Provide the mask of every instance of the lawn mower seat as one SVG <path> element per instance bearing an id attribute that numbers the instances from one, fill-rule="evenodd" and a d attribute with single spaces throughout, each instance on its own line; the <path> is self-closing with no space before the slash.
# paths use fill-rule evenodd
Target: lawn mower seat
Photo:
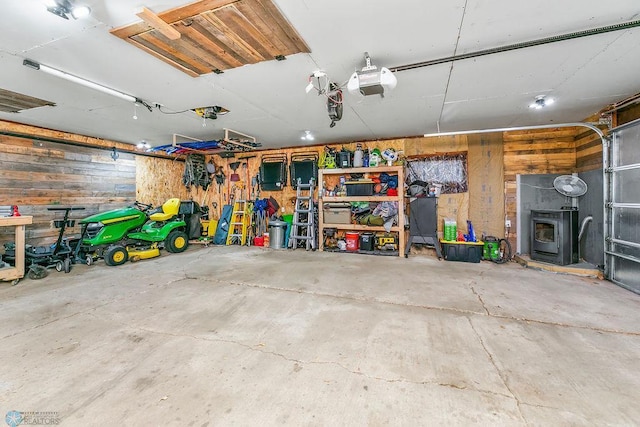
<path id="1" fill-rule="evenodd" d="M 166 221 L 174 217 L 178 214 L 181 202 L 179 198 L 173 198 L 166 201 L 162 206 L 162 212 L 155 213 L 150 215 L 150 220 L 155 221 Z"/>

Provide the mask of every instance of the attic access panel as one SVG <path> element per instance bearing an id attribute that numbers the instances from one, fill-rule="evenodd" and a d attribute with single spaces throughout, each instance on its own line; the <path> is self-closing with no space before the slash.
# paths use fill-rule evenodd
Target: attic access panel
<path id="1" fill-rule="evenodd" d="M 24 110 L 46 106 L 55 106 L 56 104 L 52 102 L 33 97 L 4 89 L 0 89 L 0 111 L 3 112 L 17 113 Z"/>
<path id="2" fill-rule="evenodd" d="M 300 36 L 271 0 L 202 0 L 197 2 L 159 13 L 158 17 L 180 33 L 180 38 L 172 40 L 165 36 L 157 29 L 144 22 L 137 23 L 111 30 L 111 33 L 194 77 L 213 72 L 217 72 L 303 52 L 311 52 Z"/>

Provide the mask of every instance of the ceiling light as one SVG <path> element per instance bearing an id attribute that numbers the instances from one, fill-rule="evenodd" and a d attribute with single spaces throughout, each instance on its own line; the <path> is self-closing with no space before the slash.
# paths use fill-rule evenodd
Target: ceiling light
<path id="1" fill-rule="evenodd" d="M 33 69 L 43 71 L 49 74 L 81 85 L 119 98 L 131 102 L 139 102 L 147 107 L 151 112 L 151 108 L 144 102 L 135 97 L 116 90 L 85 79 L 68 73 L 36 62 L 28 59 L 25 59 L 22 64 Z"/>
<path id="2" fill-rule="evenodd" d="M 348 82 L 347 87 L 348 91 L 353 94 L 360 94 L 364 96 L 378 94 L 384 97 L 384 90 L 391 90 L 395 88 L 397 84 L 397 79 L 393 73 L 387 68 L 383 67 L 378 70 L 377 66 L 371 65 L 371 60 L 368 53 L 365 51 L 365 60 L 366 64 L 361 71 L 357 71 L 353 73 Z"/>
<path id="3" fill-rule="evenodd" d="M 554 103 L 555 102 L 553 98 L 546 98 L 546 95 L 538 95 L 537 97 L 536 95 L 534 102 L 529 105 L 529 108 L 534 109 L 541 109 L 550 105 Z"/>
<path id="4" fill-rule="evenodd" d="M 90 7 L 83 5 L 79 6 L 72 7 L 71 14 L 74 19 L 81 19 L 86 17 L 90 15 L 91 11 Z"/>
<path id="5" fill-rule="evenodd" d="M 311 131 L 307 130 L 306 130 L 304 135 L 302 137 L 301 135 L 301 140 L 309 141 L 313 141 L 315 138 L 311 133 Z"/>
<path id="6" fill-rule="evenodd" d="M 74 5 L 68 0 L 46 0 L 45 3 L 48 11 L 64 19 L 68 20 L 70 16 L 75 19 L 80 19 L 86 17 L 90 15 L 91 10 L 88 6 L 84 5 Z"/>
<path id="7" fill-rule="evenodd" d="M 139 142 L 136 147 L 139 149 L 147 149 L 151 148 L 150 144 L 147 142 L 143 140 Z"/>

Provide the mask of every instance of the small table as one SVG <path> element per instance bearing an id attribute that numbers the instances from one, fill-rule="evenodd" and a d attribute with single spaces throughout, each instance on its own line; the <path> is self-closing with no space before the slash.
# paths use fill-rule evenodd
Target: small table
<path id="1" fill-rule="evenodd" d="M 25 271 L 25 225 L 33 224 L 33 216 L 15 216 L 13 217 L 0 217 L 0 226 L 11 226 L 15 227 L 15 267 L 0 268 L 0 280 L 5 281 L 12 281 L 12 285 L 15 285 L 20 279 L 24 277 Z"/>

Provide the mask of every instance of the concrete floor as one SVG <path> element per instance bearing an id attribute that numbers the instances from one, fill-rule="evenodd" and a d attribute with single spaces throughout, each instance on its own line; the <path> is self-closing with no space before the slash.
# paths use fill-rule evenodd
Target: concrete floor
<path id="1" fill-rule="evenodd" d="M 445 262 L 425 255 L 404 258 L 231 247 L 193 247 L 186 252 L 118 267 L 77 265 L 70 274 L 54 272 L 40 281 L 25 280 L 15 287 L 0 283 L 0 417 L 11 411 L 56 411 L 61 425 L 211 426 L 218 425 L 590 425 L 632 425 L 640 422 L 640 297 L 608 282 L 526 269 L 514 263 L 506 265 Z"/>

